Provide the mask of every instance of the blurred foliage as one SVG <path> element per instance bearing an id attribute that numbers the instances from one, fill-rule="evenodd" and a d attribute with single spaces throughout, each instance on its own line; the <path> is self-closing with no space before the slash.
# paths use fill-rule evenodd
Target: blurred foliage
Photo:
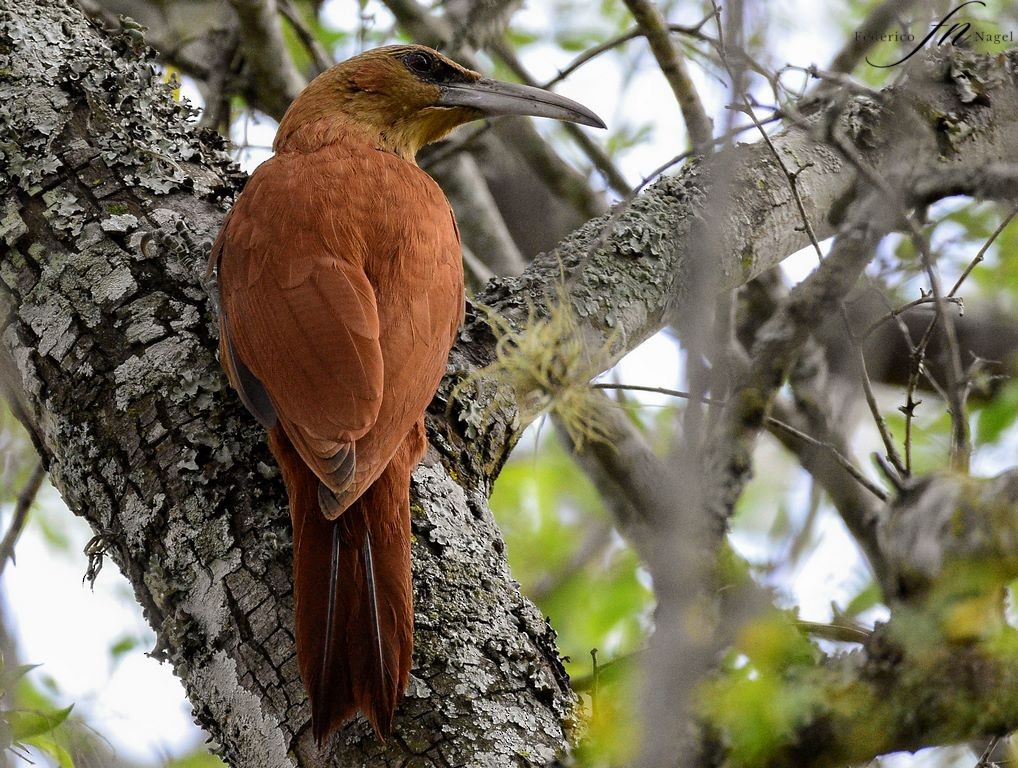
<path id="1" fill-rule="evenodd" d="M 726 658 L 722 673 L 704 685 L 702 693 L 702 712 L 720 733 L 730 751 L 733 765 L 751 766 L 763 763 L 785 743 L 826 698 L 826 692 L 819 687 L 789 684 L 796 670 L 812 670 L 821 653 L 795 628 L 792 617 L 784 613 L 774 612 L 755 619 L 744 627 Z"/>
<path id="2" fill-rule="evenodd" d="M 196 752 L 186 756 L 172 760 L 165 764 L 165 768 L 225 768 L 225 763 L 217 757 L 205 752 Z"/>
<path id="3" fill-rule="evenodd" d="M 29 664 L 7 669 L 0 658 L 0 700 L 7 704 L 0 712 L 0 750 L 8 752 L 29 762 L 30 747 L 52 758 L 60 768 L 74 768 L 75 762 L 63 742 L 66 730 L 64 725 L 73 707 L 57 708 L 29 682 L 26 675 L 38 666 Z"/>
<path id="4" fill-rule="evenodd" d="M 571 677 L 582 684 L 588 739 L 579 752 L 586 766 L 621 765 L 632 757 L 636 742 L 635 697 L 638 687 L 625 660 L 645 646 L 653 603 L 652 594 L 637 557 L 611 529 L 612 522 L 596 490 L 547 427 L 540 441 L 525 441 L 503 469 L 491 499 L 492 509 L 505 537 L 510 565 L 524 593 L 534 598 L 558 634 L 559 647 Z M 600 668 L 595 676 L 593 653 Z"/>
<path id="5" fill-rule="evenodd" d="M 13 502 L 19 491 L 27 482 L 34 466 L 35 452 L 27 433 L 7 407 L 5 401 L 0 397 L 0 505 Z"/>
<path id="6" fill-rule="evenodd" d="M 635 554 L 612 529 L 612 523 L 595 488 L 550 433 L 536 446 L 520 448 L 505 466 L 491 498 L 492 508 L 507 541 L 508 556 L 514 573 L 525 594 L 537 594 L 539 607 L 550 619 L 559 636 L 559 645 L 571 674 L 583 676 L 592 674 L 591 649 L 600 649 L 601 664 L 641 649 L 645 641 L 653 597 Z"/>

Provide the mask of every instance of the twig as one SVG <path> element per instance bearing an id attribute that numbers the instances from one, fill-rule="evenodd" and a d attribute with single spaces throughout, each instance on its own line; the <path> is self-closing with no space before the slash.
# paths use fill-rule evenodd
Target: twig
<path id="1" fill-rule="evenodd" d="M 865 96 L 877 100 L 881 98 L 880 91 L 872 88 L 842 72 L 823 70 L 814 65 L 803 67 L 792 65 L 786 65 L 785 70 L 801 71 L 813 78 L 821 80 L 836 86 L 851 94 Z"/>
<path id="2" fill-rule="evenodd" d="M 279 0 L 280 11 L 290 24 L 303 45 L 310 55 L 314 63 L 316 74 L 320 73 L 328 69 L 335 63 L 332 56 L 327 52 L 313 32 L 308 27 L 298 10 L 294 6 L 291 0 Z"/>
<path id="3" fill-rule="evenodd" d="M 990 739 L 981 754 L 974 768 L 988 768 L 994 763 L 991 763 L 991 758 L 1000 741 L 1000 737 L 995 736 Z"/>
<path id="4" fill-rule="evenodd" d="M 948 407 L 951 413 L 952 433 L 951 466 L 958 471 L 967 471 L 971 452 L 969 429 L 964 407 L 963 390 L 964 373 L 962 369 L 960 350 L 953 319 L 946 310 L 946 303 L 926 236 L 903 205 L 901 199 L 883 178 L 863 162 L 855 150 L 846 143 L 837 133 L 832 122 L 829 131 L 829 141 L 867 182 L 885 198 L 888 204 L 893 206 L 920 254 L 922 264 L 931 288 L 936 314 L 928 329 L 929 334 L 937 322 L 943 323 L 945 341 L 949 355 L 949 363 L 946 367 L 948 376 L 946 390 Z"/>
<path id="5" fill-rule="evenodd" d="M 566 122 L 561 125 L 603 176 L 611 188 L 623 195 L 629 194 L 631 188 L 620 170 L 616 167 L 607 153 L 578 126 L 572 123 Z M 502 40 L 495 40 L 488 46 L 523 83 L 535 87 L 541 87 L 540 83 L 527 70 L 511 48 Z"/>
<path id="6" fill-rule="evenodd" d="M 929 324 L 926 339 L 932 336 L 932 331 L 938 321 L 942 324 L 949 358 L 946 368 L 947 376 L 946 391 L 941 393 L 945 398 L 951 413 L 951 465 L 953 469 L 964 472 L 968 470 L 971 448 L 968 422 L 965 412 L 965 403 L 962 391 L 965 375 L 962 368 L 960 348 L 953 319 L 946 311 L 946 299 L 943 294 L 926 237 L 908 215 L 907 222 L 912 234 L 912 238 L 920 252 L 922 264 L 927 275 L 933 296 L 936 314 Z M 926 371 L 927 378 L 936 388 L 936 384 Z"/>
<path id="7" fill-rule="evenodd" d="M 0 540 L 0 576 L 2 574 L 7 562 L 15 560 L 15 547 L 27 521 L 29 511 L 37 495 L 46 473 L 40 460 L 34 466 L 28 480 L 17 496 L 10 525 L 2 540 Z"/>
<path id="8" fill-rule="evenodd" d="M 865 643 L 871 639 L 873 632 L 860 624 L 843 619 L 838 619 L 829 623 L 823 623 L 801 620 L 796 620 L 795 625 L 803 632 L 820 638 L 837 642 L 858 643 Z"/>
<path id="9" fill-rule="evenodd" d="M 838 463 L 859 483 L 882 502 L 886 502 L 889 498 L 886 492 L 863 474 L 853 463 L 844 456 L 832 444 L 816 440 L 788 424 L 769 416 L 766 423 L 770 426 L 775 427 L 815 447 L 829 451 Z"/>
<path id="10" fill-rule="evenodd" d="M 871 323 L 859 337 L 860 342 L 866 340 L 870 335 L 887 322 L 893 320 L 897 320 L 899 316 L 918 306 L 932 304 L 936 300 L 929 296 L 923 296 L 891 310 L 885 315 Z M 960 308 L 964 306 L 961 299 L 953 296 L 948 296 L 947 301 L 956 305 Z"/>
<path id="11" fill-rule="evenodd" d="M 911 440 L 915 409 L 922 401 L 913 400 L 917 388 L 920 375 L 924 375 L 948 403 L 947 397 L 940 386 L 925 369 L 924 363 L 926 350 L 932 338 L 937 319 L 935 316 L 927 326 L 918 344 L 913 345 L 907 327 L 902 329 L 911 350 L 909 379 L 906 386 L 906 404 L 899 409 L 905 416 L 905 476 L 911 473 L 912 460 Z M 1003 220 L 980 248 L 976 255 L 957 280 L 944 300 L 951 301 L 957 300 L 955 295 L 969 275 L 984 258 L 985 254 L 991 245 L 1018 213 L 1018 208 L 1014 208 Z M 923 297 L 928 301 L 934 302 L 936 297 Z"/>
<path id="12" fill-rule="evenodd" d="M 694 153 L 705 154 L 713 147 L 713 128 L 690 76 L 682 54 L 671 38 L 669 28 L 658 7 L 650 0 L 624 0 L 631 13 L 645 36 L 656 60 L 670 86 L 681 109 Z"/>
<path id="13" fill-rule="evenodd" d="M 597 673 L 581 677 L 571 679 L 571 687 L 577 694 L 593 690 L 595 686 L 637 661 L 646 653 L 648 649 L 641 649 L 632 653 L 618 657 L 606 663 L 597 663 Z"/>
<path id="14" fill-rule="evenodd" d="M 794 172 L 790 171 L 771 139 L 755 115 L 754 109 L 743 92 L 741 95 L 744 113 L 748 115 L 775 159 L 787 180 L 804 228 L 816 253 L 819 261 L 823 261 L 823 254 L 817 237 L 808 217 L 804 203 L 798 190 L 797 181 L 798 174 L 810 167 L 808 163 Z M 725 68 L 734 80 L 734 75 L 725 60 Z"/>
<path id="15" fill-rule="evenodd" d="M 886 457 L 896 471 L 907 477 L 910 473 L 910 465 L 908 461 L 903 461 L 896 447 L 892 436 L 885 420 L 879 409 L 868 372 L 864 354 L 861 347 L 856 346 L 855 350 L 865 397 L 869 409 L 884 445 Z M 908 448 L 908 443 L 906 439 L 906 451 Z M 851 330 L 845 331 L 851 335 Z"/>
<path id="16" fill-rule="evenodd" d="M 971 448 L 967 420 L 964 413 L 963 380 L 960 352 L 953 320 L 946 311 L 946 300 L 942 292 L 926 237 L 902 203 L 901 199 L 884 179 L 868 166 L 836 130 L 837 113 L 833 113 L 827 122 L 827 140 L 858 173 L 893 206 L 899 220 L 903 223 L 921 256 L 921 261 L 929 281 L 936 313 L 924 337 L 927 341 L 938 321 L 943 323 L 946 342 L 949 351 L 948 382 L 944 395 L 952 416 L 952 441 L 951 462 L 953 469 L 967 471 Z M 911 470 L 911 452 L 910 447 L 912 396 L 926 346 L 921 344 L 919 356 L 913 367 L 914 373 L 910 380 L 906 412 L 906 460 L 903 466 L 895 453 L 888 452 L 888 458 L 907 477 Z M 860 362 L 868 404 L 887 447 L 891 448 L 893 444 L 882 417 L 878 413 L 866 372 L 865 361 L 860 351 Z M 792 108 L 787 115 L 800 125 L 805 124 L 801 116 Z M 935 388 L 941 389 L 927 373 L 927 377 Z M 843 315 L 848 328 L 847 312 L 842 308 Z M 951 177 L 951 183 L 957 183 L 957 178 Z"/>
<path id="17" fill-rule="evenodd" d="M 829 443 L 818 440 L 784 422 L 772 417 L 767 417 L 766 423 L 818 448 L 829 451 L 838 463 L 856 480 L 881 501 L 886 502 L 888 498 L 886 492 L 870 480 L 848 459 Z M 658 387 L 597 382 L 590 386 L 597 389 L 640 391 L 687 399 L 691 398 L 690 392 Z M 714 405 L 726 405 L 726 400 L 703 396 L 697 400 Z"/>
<path id="18" fill-rule="evenodd" d="M 553 87 L 567 78 L 581 67 L 603 54 L 633 39 L 643 36 L 643 30 L 637 26 L 601 44 L 587 50 L 577 56 L 553 78 L 541 86 L 546 89 Z M 691 26 L 672 24 L 667 25 L 670 32 L 684 34 L 697 39 L 713 43 L 713 39 L 701 32 L 701 28 L 714 16 L 713 12 L 703 18 L 698 24 Z"/>
<path id="19" fill-rule="evenodd" d="M 887 459 L 875 451 L 871 456 L 874 462 L 894 488 L 897 493 L 902 493 L 907 487 L 900 475 L 887 461 Z"/>
<path id="20" fill-rule="evenodd" d="M 673 397 L 688 399 L 693 396 L 688 392 L 667 388 L 627 384 L 619 384 L 607 382 L 596 382 L 590 385 L 595 389 L 638 391 L 660 394 Z M 722 405 L 726 401 L 708 397 L 702 397 L 699 401 L 711 404 L 717 404 Z"/>
<path id="21" fill-rule="evenodd" d="M 1018 214 L 1018 207 L 1014 207 L 1011 211 L 991 234 L 987 240 L 980 248 L 976 255 L 959 277 L 947 295 L 947 300 L 953 300 L 958 290 L 974 269 L 984 260 L 985 254 L 997 238 L 1010 223 Z"/>

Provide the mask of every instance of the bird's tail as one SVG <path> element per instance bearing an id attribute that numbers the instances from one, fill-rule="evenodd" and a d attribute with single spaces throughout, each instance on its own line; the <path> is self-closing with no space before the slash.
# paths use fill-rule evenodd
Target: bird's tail
<path id="1" fill-rule="evenodd" d="M 403 468 L 399 454 L 379 479 L 335 521 L 326 520 L 319 507 L 319 481 L 298 454 L 278 423 L 270 432 L 269 445 L 282 470 L 289 497 L 294 543 L 295 635 L 299 670 L 311 702 L 313 734 L 319 743 L 360 709 L 382 740 L 390 734 L 395 708 L 406 686 L 411 660 L 413 625 L 409 543 L 409 477 L 412 466 Z"/>

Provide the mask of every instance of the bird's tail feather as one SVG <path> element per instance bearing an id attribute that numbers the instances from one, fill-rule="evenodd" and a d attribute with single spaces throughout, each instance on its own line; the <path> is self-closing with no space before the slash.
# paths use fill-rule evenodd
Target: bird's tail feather
<path id="1" fill-rule="evenodd" d="M 335 521 L 326 520 L 319 505 L 319 481 L 295 450 L 279 424 L 270 431 L 270 447 L 280 465 L 289 495 L 294 537 L 294 574 L 296 642 L 299 669 L 311 702 L 313 733 L 319 743 L 360 709 L 383 740 L 391 731 L 393 716 L 409 675 L 413 628 L 409 549 L 409 512 L 408 487 L 410 467 L 403 467 L 399 453 L 381 477 Z"/>

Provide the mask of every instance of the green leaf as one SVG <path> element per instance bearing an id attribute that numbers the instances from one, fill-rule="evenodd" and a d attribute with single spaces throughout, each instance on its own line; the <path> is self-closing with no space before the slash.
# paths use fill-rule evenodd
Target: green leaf
<path id="1" fill-rule="evenodd" d="M 22 742 L 37 736 L 48 733 L 65 721 L 74 706 L 70 705 L 66 708 L 49 712 L 22 710 L 11 711 L 8 718 L 12 739 L 16 742 Z"/>
<path id="2" fill-rule="evenodd" d="M 129 635 L 123 635 L 110 646 L 110 653 L 111 657 L 114 661 L 118 660 L 128 653 L 139 647 L 140 643 L 139 638 Z"/>
<path id="3" fill-rule="evenodd" d="M 853 597 L 849 601 L 842 613 L 847 617 L 855 617 L 875 606 L 881 602 L 881 592 L 876 582 L 872 580 L 867 584 Z"/>
<path id="4" fill-rule="evenodd" d="M 994 399 L 979 410 L 977 420 L 976 440 L 978 444 L 996 443 L 1007 429 L 1018 422 L 1018 381 L 1013 381 L 1004 386 Z"/>
<path id="5" fill-rule="evenodd" d="M 59 768 L 75 768 L 74 760 L 69 752 L 55 740 L 52 736 L 43 734 L 29 739 L 25 739 L 23 743 L 35 747 L 51 757 L 56 761 Z"/>
<path id="6" fill-rule="evenodd" d="M 164 768 L 226 768 L 226 764 L 222 760 L 215 756 L 203 751 L 199 751 L 176 759 L 168 763 Z"/>
<path id="7" fill-rule="evenodd" d="M 0 692 L 7 693 L 11 687 L 32 670 L 40 666 L 39 664 L 24 664 L 9 670 L 4 670 L 0 677 Z"/>
<path id="8" fill-rule="evenodd" d="M 517 29 L 509 29 L 506 34 L 508 42 L 513 49 L 517 50 L 526 46 L 531 45 L 537 42 L 541 39 L 540 35 L 534 33 L 529 31 Z"/>

